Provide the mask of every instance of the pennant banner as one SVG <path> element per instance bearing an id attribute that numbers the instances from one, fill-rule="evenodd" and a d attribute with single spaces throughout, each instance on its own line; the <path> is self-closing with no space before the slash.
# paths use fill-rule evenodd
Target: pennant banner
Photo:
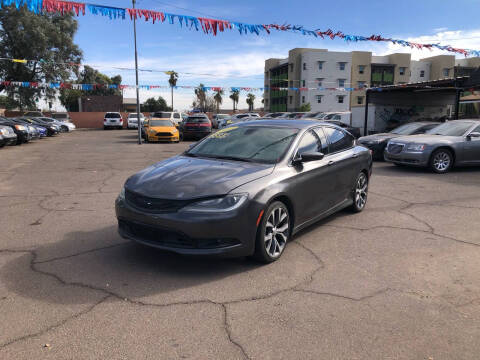
<path id="1" fill-rule="evenodd" d="M 339 31 L 315 29 L 306 29 L 301 25 L 279 24 L 249 24 L 224 20 L 190 16 L 142 9 L 121 8 L 85 3 L 56 0 L 0 0 L 0 7 L 14 4 L 17 8 L 25 6 L 30 11 L 37 13 L 50 13 L 57 12 L 62 14 L 73 12 L 77 15 L 85 15 L 85 8 L 90 14 L 106 16 L 112 19 L 125 19 L 127 11 L 131 19 L 144 18 L 145 21 L 162 22 L 166 21 L 170 24 L 178 23 L 181 27 L 185 27 L 216 36 L 220 32 L 228 30 L 238 30 L 240 34 L 269 34 L 273 31 L 293 32 L 308 36 L 333 39 L 338 38 L 348 42 L 374 41 L 379 42 L 387 42 L 406 47 L 417 49 L 435 49 L 467 56 L 480 56 L 480 50 L 464 49 L 446 45 L 441 45 L 437 43 L 429 44 L 410 42 L 405 40 L 388 38 L 378 35 L 364 36 L 348 34 Z"/>

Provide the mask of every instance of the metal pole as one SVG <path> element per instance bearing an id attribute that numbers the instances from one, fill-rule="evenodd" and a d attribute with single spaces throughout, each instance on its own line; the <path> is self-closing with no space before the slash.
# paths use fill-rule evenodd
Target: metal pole
<path id="1" fill-rule="evenodd" d="M 140 110 L 139 91 L 138 70 L 138 60 L 137 49 L 136 28 L 136 16 L 133 17 L 134 33 L 134 40 L 135 58 L 135 62 L 136 84 L 136 99 L 137 117 L 138 139 L 138 144 L 142 144 L 141 135 L 141 129 L 142 123 L 141 125 Z M 137 0 L 132 0 L 132 6 L 134 10 L 135 8 L 135 1 Z"/>
<path id="2" fill-rule="evenodd" d="M 364 136 L 367 136 L 368 117 L 368 113 L 369 95 L 369 90 L 366 90 L 366 94 L 365 109 L 364 129 Z"/>

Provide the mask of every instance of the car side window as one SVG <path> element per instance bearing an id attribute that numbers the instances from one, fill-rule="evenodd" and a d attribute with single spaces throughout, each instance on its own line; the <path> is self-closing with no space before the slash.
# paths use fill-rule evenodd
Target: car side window
<path id="1" fill-rule="evenodd" d="M 320 144 L 319 138 L 312 132 L 314 131 L 308 130 L 303 136 L 299 144 L 297 151 L 297 155 L 299 155 L 306 152 L 320 152 L 321 147 Z"/>
<path id="2" fill-rule="evenodd" d="M 174 114 L 174 118 L 177 118 L 175 119 L 180 118 L 180 114 L 176 113 Z"/>
<path id="3" fill-rule="evenodd" d="M 341 119 L 339 115 L 335 115 L 333 118 L 333 120 L 340 120 Z"/>
<path id="4" fill-rule="evenodd" d="M 332 153 L 345 150 L 350 148 L 354 146 L 354 137 L 347 133 L 341 130 L 329 127 L 324 127 L 324 131 L 328 139 L 329 143 L 329 153 Z"/>
<path id="5" fill-rule="evenodd" d="M 328 146 L 328 142 L 325 134 L 322 128 L 320 126 L 319 128 L 315 128 L 314 130 L 320 141 L 321 147 L 319 151 L 325 155 L 327 155 L 329 152 Z"/>
<path id="6" fill-rule="evenodd" d="M 480 132 L 480 126 L 477 126 L 477 127 L 473 129 L 470 133 L 473 132 Z"/>

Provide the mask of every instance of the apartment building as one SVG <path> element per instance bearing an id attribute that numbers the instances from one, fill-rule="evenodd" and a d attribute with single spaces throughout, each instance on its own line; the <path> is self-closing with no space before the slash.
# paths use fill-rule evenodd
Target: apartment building
<path id="1" fill-rule="evenodd" d="M 407 53 L 396 53 L 383 56 L 376 56 L 369 52 L 362 51 L 342 52 L 333 52 L 323 49 L 296 48 L 289 51 L 288 58 L 280 59 L 268 59 L 265 63 L 265 88 L 274 87 L 297 88 L 301 90 L 266 90 L 264 94 L 264 107 L 266 111 L 294 111 L 299 109 L 302 104 L 310 103 L 312 111 L 345 111 L 365 104 L 365 90 L 350 91 L 332 90 L 324 90 L 324 88 L 356 88 L 402 84 L 447 78 L 468 75 L 480 66 L 480 58 L 455 59 L 455 55 L 442 55 L 425 58 L 417 61 L 411 59 L 411 55 Z M 319 90 L 302 91 L 302 88 L 315 88 Z"/>

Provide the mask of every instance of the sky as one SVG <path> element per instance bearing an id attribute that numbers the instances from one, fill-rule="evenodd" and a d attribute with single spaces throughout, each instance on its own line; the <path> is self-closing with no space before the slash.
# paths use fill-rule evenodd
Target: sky
<path id="1" fill-rule="evenodd" d="M 194 0 L 137 0 L 137 8 L 180 14 L 237 21 L 251 24 L 272 23 L 302 25 L 308 29 L 330 29 L 350 34 L 369 36 L 375 34 L 395 38 L 428 43 L 436 42 L 464 48 L 480 49 L 480 24 L 477 17 L 480 12 L 480 1 L 476 0 L 395 0 L 351 0 L 333 1 L 311 0 L 296 1 L 276 0 L 244 0 L 240 1 Z M 185 29 L 176 24 L 146 22 L 142 19 L 137 22 L 137 39 L 140 68 L 177 71 L 180 75 L 177 85 L 197 85 L 202 82 L 205 86 L 263 87 L 264 60 L 274 57 L 287 57 L 290 49 L 297 47 L 323 48 L 332 51 L 351 51 L 355 50 L 372 51 L 376 56 L 394 52 L 412 52 L 412 58 L 417 59 L 443 53 L 429 50 L 417 51 L 394 45 L 371 42 L 357 43 L 347 43 L 340 39 L 332 40 L 285 32 L 273 32 L 269 35 L 240 35 L 237 30 L 220 33 L 215 37 L 199 31 Z M 78 17 L 79 26 L 75 41 L 83 51 L 84 63 L 93 65 L 100 71 L 110 76 L 121 74 L 124 84 L 135 84 L 135 72 L 115 70 L 111 67 L 134 67 L 133 22 L 129 20 L 111 20 L 107 17 L 87 15 Z M 174 107 L 178 110 L 189 109 L 194 99 L 193 90 L 179 89 L 174 93 Z M 158 85 L 168 85 L 168 76 L 160 73 L 139 72 L 139 84 Z M 150 97 L 162 96 L 170 103 L 170 90 L 141 90 L 140 95 L 142 101 Z M 131 0 L 90 0 L 89 2 L 108 6 L 131 7 Z M 233 104 L 226 93 L 221 108 L 231 109 Z M 239 108 L 247 108 L 244 94 L 240 97 Z M 126 90 L 124 97 L 135 97 L 135 90 Z M 256 107 L 260 107 L 262 94 L 257 92 Z M 211 75 L 186 75 L 181 72 L 186 72 Z"/>

